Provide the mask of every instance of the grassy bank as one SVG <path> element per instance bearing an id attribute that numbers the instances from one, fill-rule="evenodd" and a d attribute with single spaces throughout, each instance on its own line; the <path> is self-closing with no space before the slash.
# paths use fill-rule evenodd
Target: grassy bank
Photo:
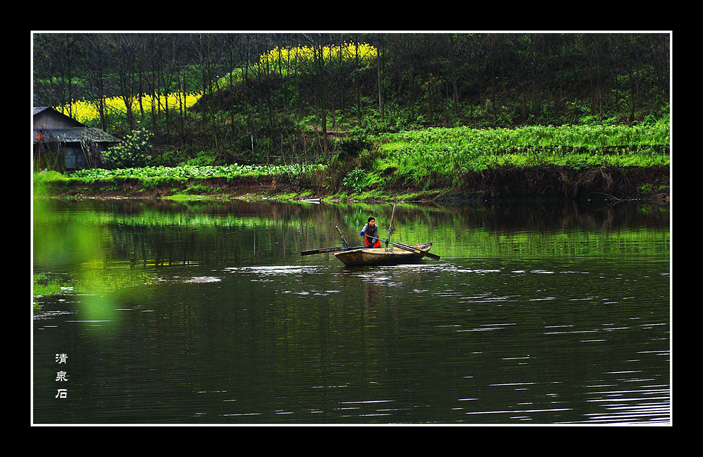
<path id="1" fill-rule="evenodd" d="M 68 196 L 193 199 L 198 198 L 236 198 L 245 195 L 266 194 L 274 194 L 289 188 L 300 188 L 319 187 L 317 183 L 326 167 L 322 165 L 244 165 L 235 164 L 220 166 L 190 166 L 166 167 L 162 166 L 118 169 L 111 170 L 101 169 L 85 169 L 68 175 L 56 172 L 43 172 L 34 174 L 34 187 L 36 192 Z"/>
<path id="2" fill-rule="evenodd" d="M 466 183 L 469 175 L 498 169 L 546 167 L 560 167 L 576 170 L 603 167 L 613 168 L 640 167 L 669 167 L 669 124 L 661 123 L 647 126 L 630 127 L 626 126 L 538 126 L 510 129 L 433 128 L 420 131 L 403 132 L 385 137 L 368 167 L 385 184 L 396 184 L 414 186 L 460 186 Z"/>
<path id="3" fill-rule="evenodd" d="M 339 199 L 434 199 L 451 195 L 465 198 L 540 195 L 573 198 L 603 196 L 624 199 L 669 194 L 670 132 L 668 123 L 660 122 L 638 126 L 538 126 L 510 129 L 434 128 L 383 135 L 358 154 L 340 154 L 327 164 L 307 165 L 252 165 L 152 167 L 106 170 L 84 170 L 68 175 L 53 172 L 35 175 L 35 183 L 46 185 L 54 194 L 176 198 L 236 198 L 246 195 L 261 195 L 293 198 L 328 197 Z"/>
<path id="4" fill-rule="evenodd" d="M 526 196 L 543 195 L 573 198 L 606 195 L 616 198 L 638 198 L 669 193 L 670 129 L 667 122 L 636 126 L 535 126 L 512 129 L 433 128 L 386 135 L 379 140 L 376 147 L 363 152 L 353 162 L 353 169 L 342 170 L 341 188 L 361 194 L 378 191 L 422 194 L 426 195 L 451 194 L 470 196 Z"/>

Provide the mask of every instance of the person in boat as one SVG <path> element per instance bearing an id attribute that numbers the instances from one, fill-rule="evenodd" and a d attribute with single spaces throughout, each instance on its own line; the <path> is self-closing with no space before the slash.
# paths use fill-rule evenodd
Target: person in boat
<path id="1" fill-rule="evenodd" d="M 381 248 L 381 241 L 375 238 L 379 238 L 379 234 L 378 227 L 375 223 L 375 217 L 369 217 L 367 224 L 366 223 L 359 234 L 364 237 L 364 242 L 366 247 L 371 248 Z"/>

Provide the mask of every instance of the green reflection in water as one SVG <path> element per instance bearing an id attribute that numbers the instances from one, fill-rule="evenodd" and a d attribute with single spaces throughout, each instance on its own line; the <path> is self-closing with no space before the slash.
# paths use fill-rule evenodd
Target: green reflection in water
<path id="1" fill-rule="evenodd" d="M 634 407 L 646 408 L 649 395 L 664 398 L 655 407 L 665 408 L 668 385 L 669 241 L 668 212 L 633 206 L 589 209 L 569 204 L 482 207 L 397 206 L 394 239 L 405 242 L 433 241 L 442 261 L 395 268 L 346 268 L 332 255 L 300 257 L 300 250 L 341 245 L 336 225 L 352 240 L 369 214 L 374 214 L 384 235 L 391 209 L 389 205 L 308 205 L 277 203 L 192 204 L 180 205 L 158 202 L 49 202 L 46 215 L 34 221 L 41 238 L 35 245 L 35 270 L 75 276 L 90 286 L 91 292 L 51 308 L 72 314 L 36 322 L 36 388 L 50 400 L 34 401 L 43 421 L 76 422 L 252 423 L 437 422 L 575 422 L 613 418 L 608 392 L 627 391 Z M 54 403 L 53 353 L 65 347 L 79 367 L 69 395 L 83 399 L 69 406 Z"/>

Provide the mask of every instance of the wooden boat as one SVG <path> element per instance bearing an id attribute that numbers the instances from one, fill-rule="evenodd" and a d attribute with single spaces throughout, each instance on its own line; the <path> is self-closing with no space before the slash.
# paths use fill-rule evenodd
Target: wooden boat
<path id="1" fill-rule="evenodd" d="M 378 248 L 363 248 L 341 251 L 333 254 L 347 266 L 359 266 L 394 265 L 419 262 L 423 257 L 423 254 L 410 251 L 406 249 L 402 249 L 394 246 L 388 249 L 384 247 Z M 412 247 L 427 253 L 432 248 L 432 242 L 414 245 Z"/>

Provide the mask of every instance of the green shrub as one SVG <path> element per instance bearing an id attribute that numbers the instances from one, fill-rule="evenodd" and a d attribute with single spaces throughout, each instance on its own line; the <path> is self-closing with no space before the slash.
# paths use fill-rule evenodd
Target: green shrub
<path id="1" fill-rule="evenodd" d="M 153 134 L 142 127 L 134 130 L 127 136 L 123 142 L 108 149 L 103 155 L 103 161 L 111 168 L 143 167 L 149 165 L 152 160 L 152 146 L 150 142 Z"/>
<path id="2" fill-rule="evenodd" d="M 383 185 L 386 183 L 386 179 L 382 178 L 375 174 L 362 169 L 355 169 L 350 172 L 343 178 L 342 183 L 344 186 L 353 191 L 359 193 L 376 186 Z"/>
<path id="3" fill-rule="evenodd" d="M 180 185 L 186 182 L 188 179 L 184 178 L 170 176 L 157 176 L 153 177 L 149 177 L 141 178 L 140 181 L 144 188 L 149 189 L 153 189 L 158 188 L 164 186 L 169 186 Z"/>

